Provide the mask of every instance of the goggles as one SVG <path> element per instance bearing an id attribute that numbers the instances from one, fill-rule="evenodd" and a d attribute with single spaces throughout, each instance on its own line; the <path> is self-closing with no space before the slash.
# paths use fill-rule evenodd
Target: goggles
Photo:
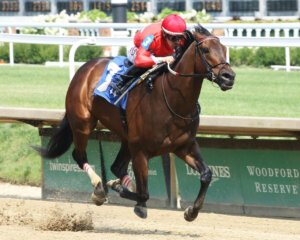
<path id="1" fill-rule="evenodd" d="M 173 35 L 175 36 L 167 34 L 166 35 L 166 39 L 167 37 L 170 41 L 175 42 L 181 41 L 184 37 L 183 35 Z"/>

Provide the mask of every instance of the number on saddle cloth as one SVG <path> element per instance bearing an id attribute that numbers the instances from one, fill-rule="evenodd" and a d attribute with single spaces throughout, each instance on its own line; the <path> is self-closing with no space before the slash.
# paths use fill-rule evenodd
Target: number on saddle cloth
<path id="1" fill-rule="evenodd" d="M 125 61 L 127 58 L 123 56 L 119 56 L 109 61 L 104 70 L 101 78 L 99 82 L 94 91 L 94 95 L 95 97 L 99 96 L 102 97 L 112 104 L 120 97 L 112 87 L 111 89 L 110 83 L 115 80 L 118 76 L 118 74 L 121 74 L 127 71 L 128 65 L 125 66 Z M 118 103 L 117 107 L 119 107 L 125 110 L 126 109 L 127 97 L 129 96 L 126 96 Z"/>

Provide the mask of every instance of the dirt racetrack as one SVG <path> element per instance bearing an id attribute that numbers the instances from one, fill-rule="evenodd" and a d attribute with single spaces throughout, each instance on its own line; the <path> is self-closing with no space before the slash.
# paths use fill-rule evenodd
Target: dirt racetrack
<path id="1" fill-rule="evenodd" d="M 55 239 L 64 240 L 78 240 L 76 239 L 99 240 L 107 239 L 114 240 L 139 240 L 144 239 L 159 240 L 194 239 L 217 240 L 233 239 L 244 240 L 282 240 L 300 240 L 300 221 L 295 219 L 283 219 L 261 218 L 204 213 L 200 213 L 197 219 L 193 222 L 186 222 L 183 217 L 183 211 L 176 211 L 153 209 L 148 209 L 148 218 L 144 220 L 137 217 L 133 212 L 133 208 L 129 207 L 105 205 L 98 207 L 91 204 L 87 204 L 33 200 L 29 200 L 6 198 L 0 198 L 0 240 L 18 240 L 22 239 L 29 240 L 51 240 Z"/>

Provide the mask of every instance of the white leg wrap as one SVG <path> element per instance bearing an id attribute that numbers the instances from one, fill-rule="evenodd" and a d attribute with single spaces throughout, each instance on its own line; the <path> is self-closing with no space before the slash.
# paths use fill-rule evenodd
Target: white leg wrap
<path id="1" fill-rule="evenodd" d="M 122 182 L 126 187 L 129 191 L 134 192 L 136 192 L 136 185 L 135 183 L 129 175 L 127 175 L 123 177 Z"/>
<path id="2" fill-rule="evenodd" d="M 87 173 L 91 180 L 92 185 L 96 188 L 98 184 L 98 183 L 102 183 L 102 180 L 101 179 L 95 172 L 88 163 L 85 163 L 83 167 L 84 171 Z"/>

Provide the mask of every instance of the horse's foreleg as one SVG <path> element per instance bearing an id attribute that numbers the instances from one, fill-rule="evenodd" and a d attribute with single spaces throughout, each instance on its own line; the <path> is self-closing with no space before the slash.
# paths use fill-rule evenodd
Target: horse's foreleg
<path id="1" fill-rule="evenodd" d="M 146 202 L 149 198 L 148 185 L 148 160 L 144 153 L 140 151 L 135 154 L 134 155 L 132 161 L 132 165 L 135 176 L 137 187 L 137 203 L 134 209 L 135 214 L 142 218 L 146 218 L 147 216 L 147 211 Z"/>
<path id="2" fill-rule="evenodd" d="M 128 142 L 126 141 L 122 141 L 121 148 L 114 162 L 111 167 L 111 170 L 114 175 L 119 178 L 129 191 L 134 192 L 136 192 L 136 184 L 128 174 L 128 167 L 131 157 L 128 147 Z"/>
<path id="3" fill-rule="evenodd" d="M 196 141 L 194 141 L 192 145 L 187 149 L 179 150 L 181 151 L 176 151 L 175 154 L 182 159 L 192 168 L 199 172 L 201 176 L 200 180 L 201 184 L 200 190 L 198 195 L 194 203 L 194 205 L 189 207 L 185 210 L 184 217 L 187 221 L 192 221 L 197 218 L 199 210 L 202 208 L 205 196 L 208 188 L 211 181 L 211 177 L 212 177 L 211 171 L 207 165 L 205 163 L 202 158 L 199 147 Z"/>

